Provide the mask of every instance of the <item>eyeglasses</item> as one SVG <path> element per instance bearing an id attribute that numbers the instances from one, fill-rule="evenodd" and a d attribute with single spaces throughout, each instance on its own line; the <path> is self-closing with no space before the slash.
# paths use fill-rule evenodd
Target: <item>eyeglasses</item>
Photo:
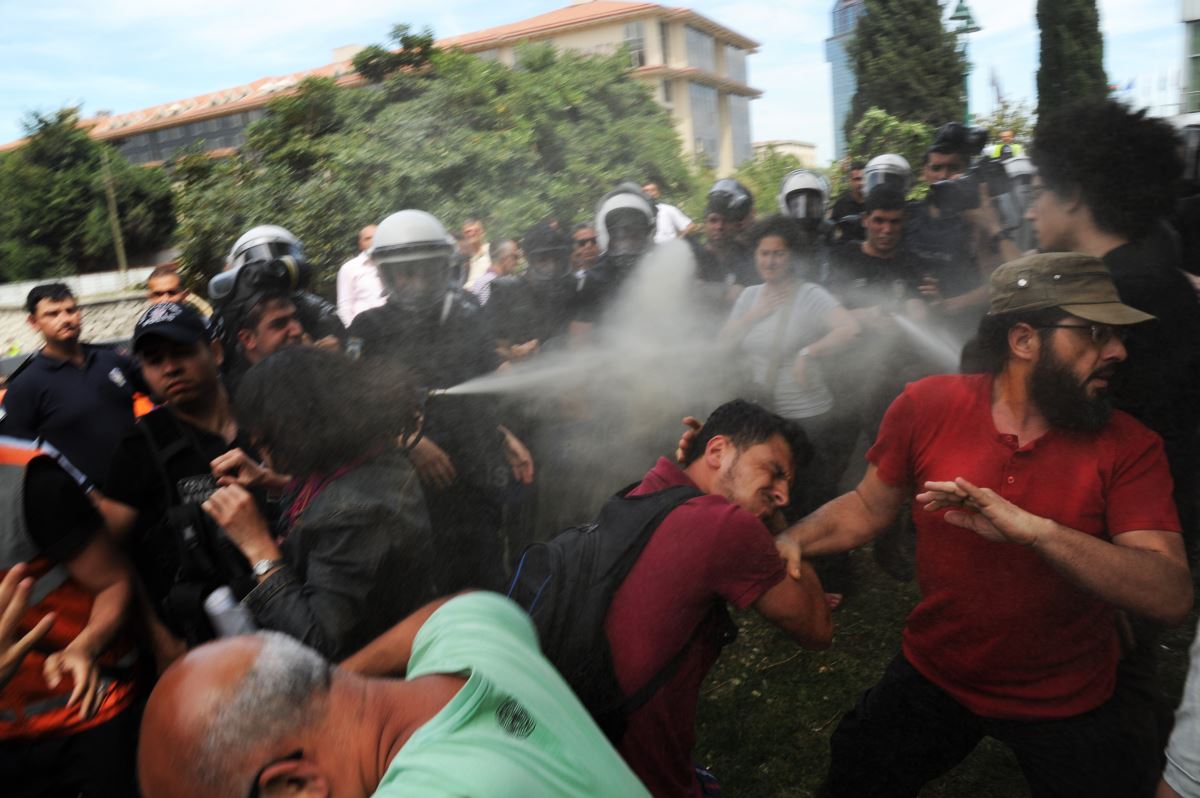
<path id="1" fill-rule="evenodd" d="M 594 244 L 598 241 L 596 237 L 589 237 L 591 238 L 578 239 L 574 240 L 574 247 L 579 248 L 592 244 Z"/>
<path id="2" fill-rule="evenodd" d="M 1089 330 L 1092 342 L 1098 346 L 1104 346 L 1115 338 L 1119 341 L 1124 342 L 1128 333 L 1127 328 L 1101 324 L 1078 325 L 1074 324 L 1047 324 L 1038 326 L 1039 329 L 1066 329 Z"/>
<path id="3" fill-rule="evenodd" d="M 300 760 L 303 758 L 303 749 L 292 752 L 285 756 L 267 763 L 255 775 L 248 794 L 248 798 L 260 798 L 260 792 L 259 783 L 265 771 L 273 765 L 283 761 Z"/>

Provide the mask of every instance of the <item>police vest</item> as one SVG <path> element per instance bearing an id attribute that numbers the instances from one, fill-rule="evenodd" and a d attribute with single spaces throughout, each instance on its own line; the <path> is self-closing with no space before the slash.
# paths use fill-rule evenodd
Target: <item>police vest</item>
<path id="1" fill-rule="evenodd" d="M 19 639 L 50 611 L 58 617 L 51 629 L 24 660 L 10 682 L 0 690 L 0 739 L 72 735 L 107 722 L 130 706 L 136 697 L 132 671 L 137 651 L 123 638 L 117 639 L 97 662 L 100 673 L 99 706 L 92 718 L 80 719 L 78 705 L 67 707 L 74 680 L 65 677 L 56 689 L 48 687 L 43 676 L 43 665 L 48 655 L 66 647 L 87 625 L 95 597 L 70 577 L 66 567 L 43 557 L 26 526 L 23 499 L 26 466 L 37 457 L 52 457 L 55 453 L 29 441 L 0 437 L 0 579 L 18 563 L 28 563 L 27 575 L 35 581 L 16 633 Z"/>

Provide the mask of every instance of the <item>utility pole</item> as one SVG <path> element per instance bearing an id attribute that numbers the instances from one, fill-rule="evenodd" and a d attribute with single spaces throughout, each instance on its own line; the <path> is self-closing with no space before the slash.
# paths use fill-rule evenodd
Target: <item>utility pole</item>
<path id="1" fill-rule="evenodd" d="M 964 115 L 963 122 L 966 126 L 971 124 L 971 118 L 969 108 L 969 77 L 971 70 L 968 47 L 968 35 L 979 32 L 981 28 L 976 22 L 966 0 L 959 0 L 958 4 L 954 11 L 948 19 L 952 22 L 958 22 L 959 26 L 953 30 L 959 41 L 964 63 Z"/>
<path id="2" fill-rule="evenodd" d="M 100 141 L 102 175 L 107 203 L 108 217 L 112 233 L 121 280 L 123 287 L 127 287 L 127 277 L 128 265 L 109 160 L 108 142 Z M 97 111 L 96 118 L 108 118 L 112 113 L 108 111 Z"/>

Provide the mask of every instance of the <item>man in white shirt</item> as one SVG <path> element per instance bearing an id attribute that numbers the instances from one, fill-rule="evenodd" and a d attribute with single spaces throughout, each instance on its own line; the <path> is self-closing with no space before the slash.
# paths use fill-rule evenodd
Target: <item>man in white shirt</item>
<path id="1" fill-rule="evenodd" d="M 337 278 L 337 312 L 347 329 L 354 317 L 363 311 L 383 305 L 386 300 L 376 267 L 368 258 L 367 252 L 371 246 L 376 229 L 376 225 L 368 225 L 360 231 L 358 241 L 360 251 L 358 255 L 345 263 L 339 270 Z"/>
<path id="2" fill-rule="evenodd" d="M 472 217 L 464 222 L 461 229 L 464 252 L 467 259 L 467 266 L 464 284 L 470 286 L 480 279 L 490 268 L 492 264 L 483 221 L 477 217 Z"/>
<path id="3" fill-rule="evenodd" d="M 678 238 L 686 235 L 694 222 L 676 206 L 660 201 L 661 193 L 658 185 L 653 182 L 648 182 L 642 186 L 643 192 L 655 201 L 657 209 L 655 243 L 660 243 Z"/>

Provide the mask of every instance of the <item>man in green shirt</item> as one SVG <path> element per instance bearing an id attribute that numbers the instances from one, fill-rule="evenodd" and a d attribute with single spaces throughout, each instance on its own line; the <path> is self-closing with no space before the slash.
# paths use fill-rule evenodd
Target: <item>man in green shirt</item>
<path id="1" fill-rule="evenodd" d="M 527 616 L 513 603 L 494 593 L 472 593 L 426 606 L 336 668 L 290 638 L 275 633 L 231 639 L 197 648 L 163 675 L 146 708 L 139 751 L 139 775 L 144 798 L 297 795 L 393 798 L 397 796 L 513 796 L 649 796 L 539 649 L 535 632 Z M 362 673 L 402 673 L 403 679 L 375 678 Z"/>

